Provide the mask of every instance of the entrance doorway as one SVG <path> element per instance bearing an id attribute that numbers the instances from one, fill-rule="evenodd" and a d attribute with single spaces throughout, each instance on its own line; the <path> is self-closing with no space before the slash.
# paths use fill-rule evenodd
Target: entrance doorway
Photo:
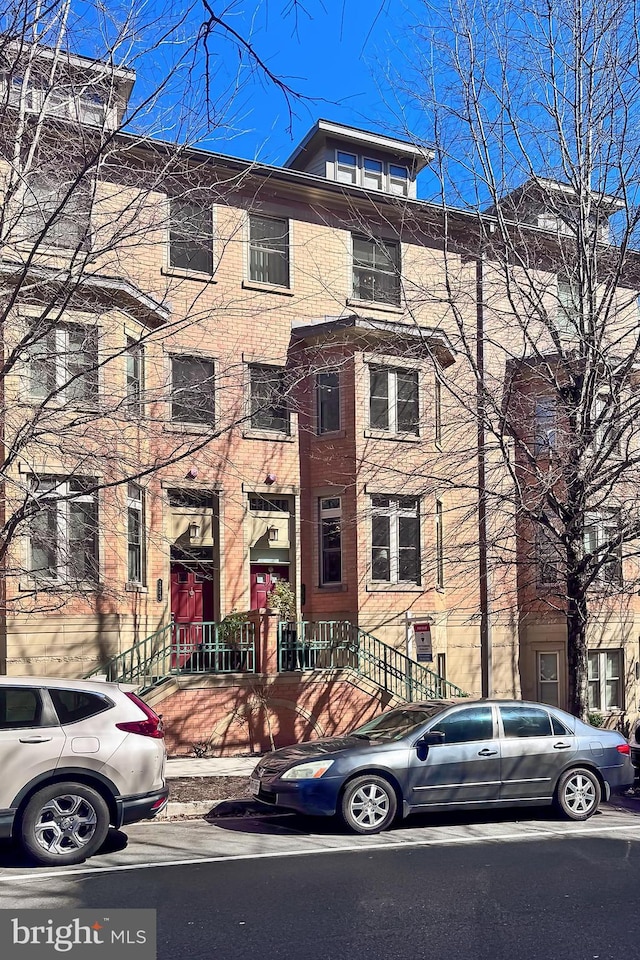
<path id="1" fill-rule="evenodd" d="M 179 563 L 171 563 L 171 607 L 174 630 L 173 642 L 176 649 L 174 657 L 175 665 L 183 666 L 189 658 L 198 648 L 205 638 L 202 624 L 212 621 L 214 616 L 213 599 L 213 580 L 201 566 L 190 566 Z"/>
<path id="2" fill-rule="evenodd" d="M 289 581 L 289 566 L 284 566 L 252 564 L 250 576 L 250 589 L 251 609 L 265 608 L 269 606 L 269 594 L 279 580 Z"/>

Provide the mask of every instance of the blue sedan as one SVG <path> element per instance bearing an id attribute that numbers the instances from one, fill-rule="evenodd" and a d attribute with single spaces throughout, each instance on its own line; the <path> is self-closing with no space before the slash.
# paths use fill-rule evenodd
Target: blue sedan
<path id="1" fill-rule="evenodd" d="M 555 707 L 518 701 L 450 701 L 438 700 L 390 709 L 345 736 L 317 740 L 275 750 L 259 761 L 250 781 L 254 795 L 262 802 L 313 816 L 340 816 L 353 831 L 363 834 L 376 833 L 389 827 L 397 817 L 426 811 L 486 809 L 511 806 L 555 804 L 562 814 L 572 820 L 584 821 L 595 813 L 602 799 L 629 789 L 634 780 L 629 744 L 619 733 L 592 727 Z"/>

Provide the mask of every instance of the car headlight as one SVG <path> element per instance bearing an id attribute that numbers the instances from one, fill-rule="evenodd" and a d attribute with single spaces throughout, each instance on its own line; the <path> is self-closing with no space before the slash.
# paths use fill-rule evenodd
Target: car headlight
<path id="1" fill-rule="evenodd" d="M 281 779 L 286 780 L 317 779 L 324 775 L 334 762 L 333 760 L 323 760 L 299 764 L 287 770 L 282 774 Z"/>

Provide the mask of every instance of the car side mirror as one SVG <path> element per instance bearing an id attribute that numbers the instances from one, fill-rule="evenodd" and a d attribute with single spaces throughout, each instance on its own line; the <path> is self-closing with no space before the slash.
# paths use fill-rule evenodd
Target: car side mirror
<path id="1" fill-rule="evenodd" d="M 445 739 L 445 735 L 444 732 L 438 730 L 434 730 L 426 733 L 418 740 L 417 745 L 424 746 L 429 746 L 443 743 Z"/>

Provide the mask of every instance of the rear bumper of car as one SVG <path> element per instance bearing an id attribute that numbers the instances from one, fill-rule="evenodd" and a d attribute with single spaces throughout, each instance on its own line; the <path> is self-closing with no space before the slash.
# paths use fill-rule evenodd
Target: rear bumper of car
<path id="1" fill-rule="evenodd" d="M 630 758 L 626 756 L 624 764 L 602 768 L 601 771 L 606 782 L 610 789 L 611 794 L 615 795 L 624 793 L 633 786 L 634 778 L 637 773 Z"/>
<path id="2" fill-rule="evenodd" d="M 166 785 L 162 790 L 154 791 L 146 794 L 129 797 L 120 797 L 115 800 L 117 813 L 115 826 L 119 827 L 146 819 L 150 819 L 156 816 L 166 805 L 169 791 Z"/>
<path id="3" fill-rule="evenodd" d="M 322 778 L 318 780 L 283 781 L 276 779 L 266 783 L 261 781 L 259 792 L 254 795 L 257 800 L 268 805 L 278 807 L 311 816 L 330 816 L 336 813 L 342 778 Z"/>

